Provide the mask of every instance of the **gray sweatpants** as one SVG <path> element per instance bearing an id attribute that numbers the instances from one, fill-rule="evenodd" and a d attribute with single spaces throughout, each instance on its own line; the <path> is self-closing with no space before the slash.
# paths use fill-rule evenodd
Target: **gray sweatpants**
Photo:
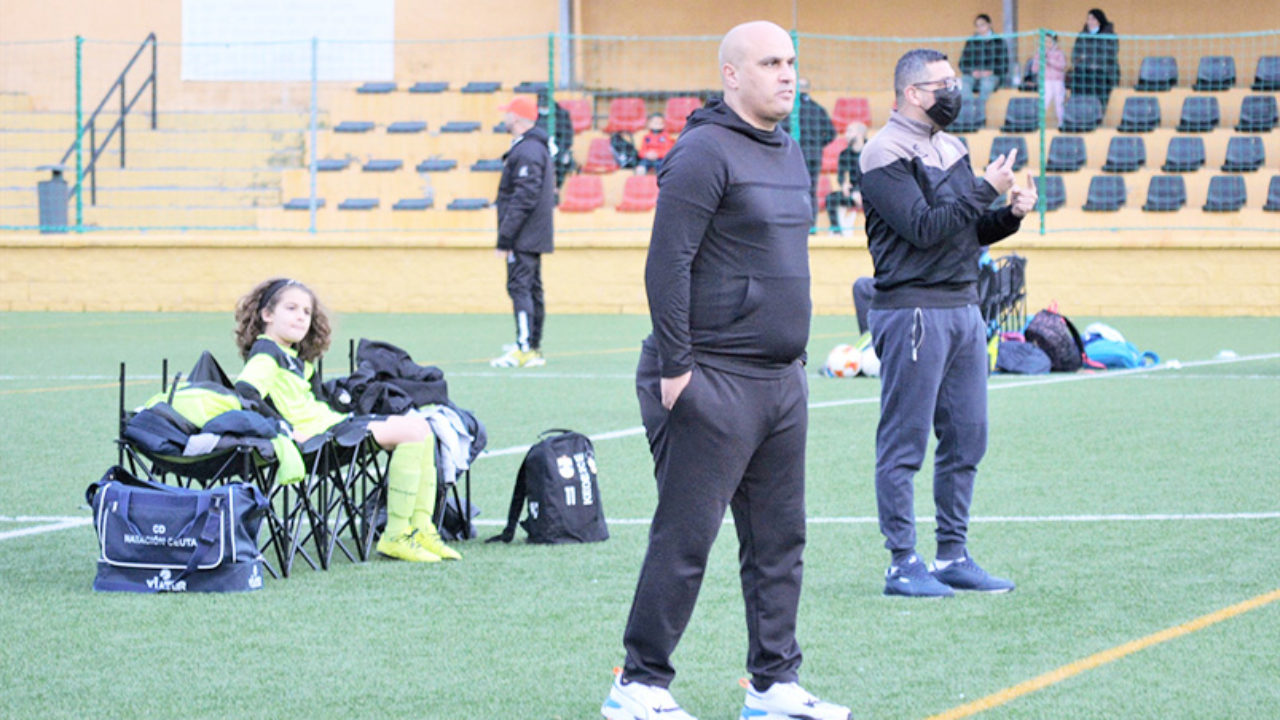
<path id="1" fill-rule="evenodd" d="M 936 510 L 938 557 L 955 558 L 963 552 L 977 466 L 984 454 L 987 441 L 987 386 L 988 366 L 985 332 L 979 309 L 974 305 L 950 308 L 871 309 L 868 319 L 881 367 L 881 415 L 876 437 L 876 488 L 880 529 L 896 562 L 905 559 L 916 548 L 913 483 L 925 455 L 931 428 L 939 439 L 935 453 L 933 492 Z"/>
<path id="2" fill-rule="evenodd" d="M 654 459 L 658 496 L 646 552 L 624 636 L 626 679 L 667 687 L 676 673 L 670 660 L 693 612 L 709 554 L 728 507 L 732 510 L 739 543 L 740 580 L 745 604 L 748 635 L 747 669 L 757 687 L 796 680 L 802 656 L 795 635 L 805 539 L 804 478 L 807 425 L 807 378 L 799 361 L 779 377 L 749 377 L 702 365 L 695 366 L 690 382 L 669 412 L 661 406 L 658 356 L 647 341 L 637 369 L 637 389 L 642 417 Z"/>

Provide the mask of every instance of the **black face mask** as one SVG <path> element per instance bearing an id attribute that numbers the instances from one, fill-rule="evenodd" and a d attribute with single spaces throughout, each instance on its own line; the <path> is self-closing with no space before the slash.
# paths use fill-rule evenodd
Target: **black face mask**
<path id="1" fill-rule="evenodd" d="M 940 127 L 945 129 L 958 117 L 962 103 L 960 90 L 956 89 L 940 89 L 933 92 L 935 103 L 926 110 L 926 115 Z"/>

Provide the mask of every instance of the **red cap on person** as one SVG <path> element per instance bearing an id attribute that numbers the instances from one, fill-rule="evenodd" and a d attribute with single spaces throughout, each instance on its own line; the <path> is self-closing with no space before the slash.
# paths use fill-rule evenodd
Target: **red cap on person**
<path id="1" fill-rule="evenodd" d="M 531 121 L 536 121 L 538 114 L 537 107 L 533 100 L 526 96 L 517 96 L 509 103 L 499 108 L 505 112 L 509 112 L 519 117 Z"/>

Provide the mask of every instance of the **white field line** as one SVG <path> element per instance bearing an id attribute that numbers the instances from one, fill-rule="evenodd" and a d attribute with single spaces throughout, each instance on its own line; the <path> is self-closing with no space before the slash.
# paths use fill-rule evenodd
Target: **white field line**
<path id="1" fill-rule="evenodd" d="M 1171 514 L 1121 514 L 1103 515 L 1097 514 L 1033 516 L 991 516 L 970 518 L 970 523 L 999 524 L 1022 523 L 1035 524 L 1058 523 L 1084 523 L 1182 521 L 1227 521 L 1280 519 L 1280 511 L 1270 512 Z M 843 517 L 808 517 L 807 522 L 814 525 L 843 525 L 878 524 L 878 518 L 870 516 L 847 516 Z M 608 523 L 614 525 L 635 525 L 648 526 L 652 520 L 648 518 L 607 518 Z M 504 519 L 474 519 L 476 525 L 501 527 L 507 523 Z M 917 524 L 934 523 L 934 517 L 916 517 Z M 722 523 L 732 525 L 732 518 L 727 516 Z"/>
<path id="2" fill-rule="evenodd" d="M 1073 382 L 1083 382 L 1095 380 L 1148 375 L 1155 373 L 1171 372 L 1175 374 L 1169 377 L 1178 377 L 1177 373 L 1180 368 L 1202 367 L 1280 358 L 1280 353 L 1268 353 L 1234 358 L 1220 358 L 1182 363 L 1178 366 L 1164 364 L 1148 367 L 1032 378 L 988 384 L 989 392 L 1010 389 Z M 817 409 L 879 403 L 879 396 L 874 396 L 809 403 L 809 409 Z M 588 436 L 593 441 L 616 439 L 644 434 L 642 425 L 628 428 L 600 433 Z M 476 460 L 526 453 L 531 446 L 527 444 L 492 450 L 484 451 Z"/>
<path id="3" fill-rule="evenodd" d="M 21 537 L 57 531 L 91 524 L 91 518 L 84 517 L 76 518 L 52 518 L 58 521 L 51 524 L 38 525 L 11 531 L 0 532 L 0 541 Z M 0 518 L 0 521 L 10 520 L 10 518 Z M 25 521 L 20 519 L 17 521 Z"/>

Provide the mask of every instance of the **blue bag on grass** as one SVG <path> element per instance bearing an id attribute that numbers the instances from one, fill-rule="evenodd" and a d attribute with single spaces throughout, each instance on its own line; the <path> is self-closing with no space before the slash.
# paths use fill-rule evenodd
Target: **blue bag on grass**
<path id="1" fill-rule="evenodd" d="M 234 592 L 260 589 L 262 582 L 262 559 L 257 542 L 259 526 L 269 503 L 259 488 L 247 483 L 231 483 L 203 490 L 173 486 L 136 478 L 119 466 L 109 469 L 103 477 L 86 489 L 86 499 L 94 510 L 94 526 L 100 550 L 93 586 L 95 590 L 147 593 L 170 592 Z"/>
<path id="2" fill-rule="evenodd" d="M 1151 351 L 1141 352 L 1133 343 L 1126 341 L 1118 341 L 1099 336 L 1085 343 L 1085 350 L 1089 358 L 1104 365 L 1108 368 L 1117 369 L 1122 369 L 1152 366 L 1159 363 L 1159 358 L 1157 354 Z"/>

